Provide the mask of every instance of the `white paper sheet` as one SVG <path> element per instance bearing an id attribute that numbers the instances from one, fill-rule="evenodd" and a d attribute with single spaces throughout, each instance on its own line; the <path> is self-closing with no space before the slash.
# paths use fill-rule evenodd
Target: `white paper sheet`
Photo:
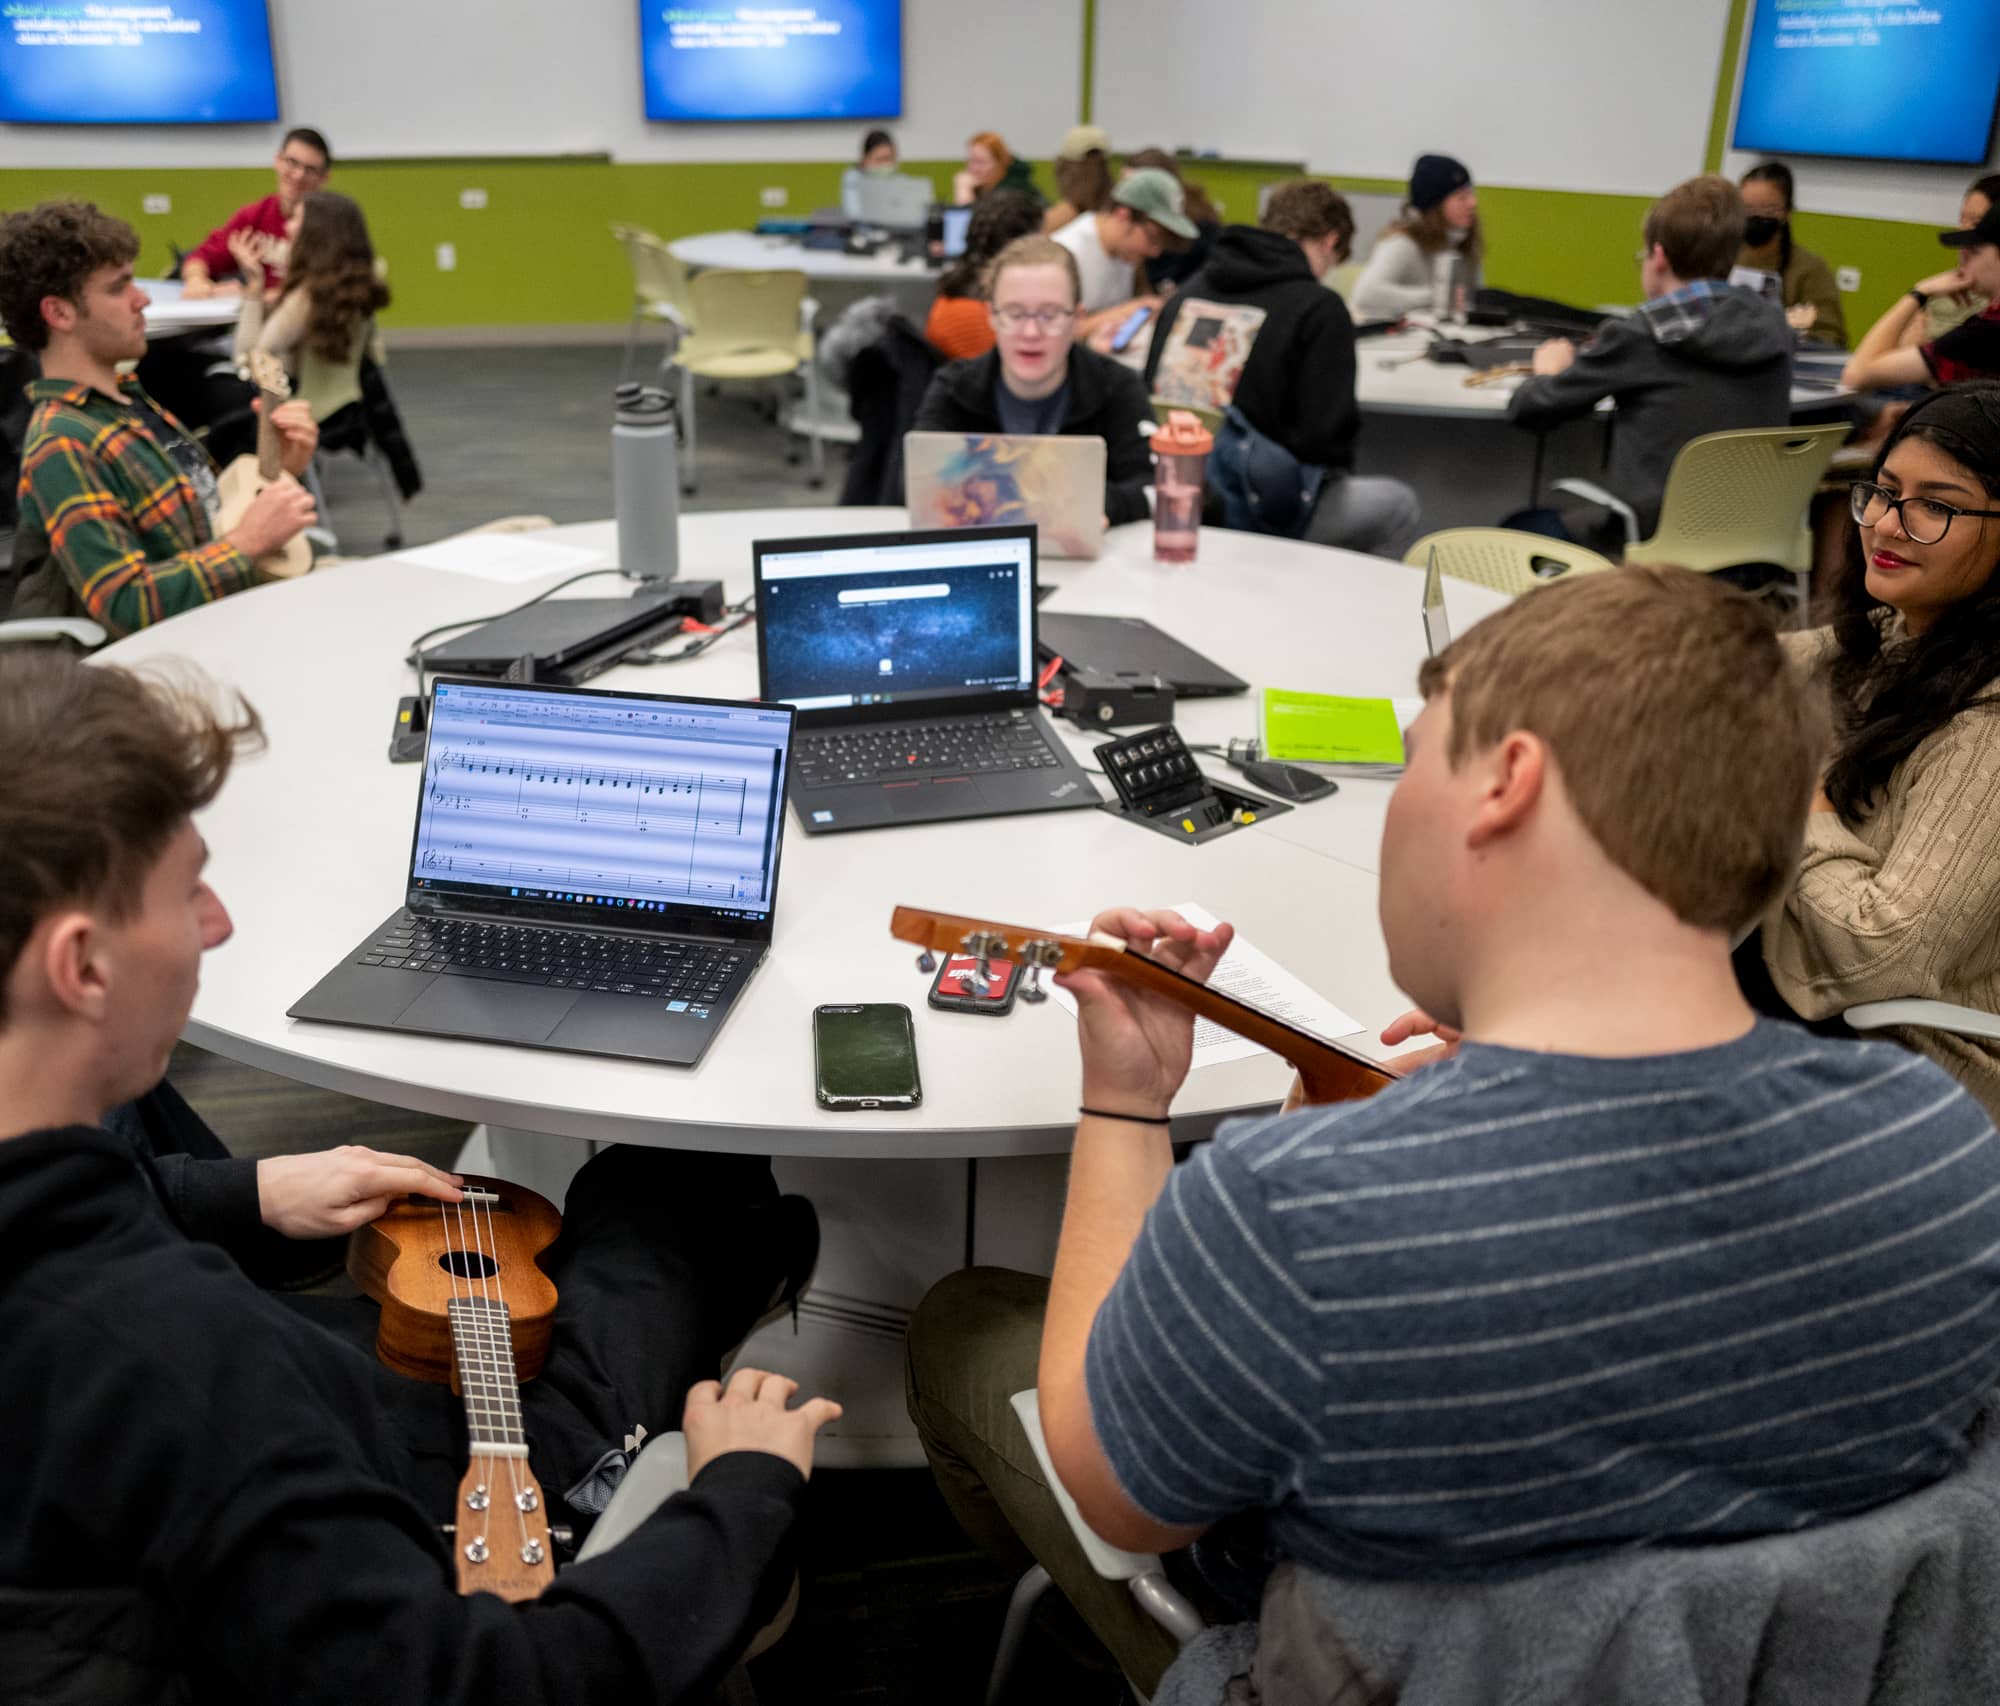
<path id="1" fill-rule="evenodd" d="M 1328 1041 L 1357 1033 L 1365 1027 L 1316 992 L 1239 934 L 1209 980 L 1211 986 Z M 1272 1052 L 1203 1018 L 1196 1018 L 1192 1070 Z M 1199 903 L 1187 902 L 1171 908 L 1200 930 L 1213 928 L 1219 920 Z M 1051 986 L 1053 999 L 1074 1017 L 1077 1001 L 1066 990 Z M 1061 926 L 1060 934 L 1087 934 L 1088 923 Z"/>
<path id="2" fill-rule="evenodd" d="M 396 553 L 396 559 L 420 566 L 511 584 L 524 583 L 589 568 L 610 566 L 604 551 L 551 542 L 529 534 L 487 533 L 464 535 Z"/>

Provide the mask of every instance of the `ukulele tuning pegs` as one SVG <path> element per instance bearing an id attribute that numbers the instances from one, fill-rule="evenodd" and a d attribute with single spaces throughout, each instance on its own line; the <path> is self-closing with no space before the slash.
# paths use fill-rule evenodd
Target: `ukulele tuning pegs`
<path id="1" fill-rule="evenodd" d="M 926 948 L 920 951 L 915 963 L 918 970 L 927 975 L 935 972 L 939 963 L 930 949 Z"/>
<path id="2" fill-rule="evenodd" d="M 490 1555 L 486 1539 L 482 1536 L 469 1541 L 464 1549 L 465 1556 L 471 1562 L 477 1564 L 486 1562 Z"/>
<path id="3" fill-rule="evenodd" d="M 541 1564 L 545 1557 L 545 1551 L 539 1540 L 530 1539 L 521 1547 L 520 1556 L 522 1563 L 533 1566 Z"/>
<path id="4" fill-rule="evenodd" d="M 531 1512 L 537 1509 L 539 1504 L 539 1499 L 534 1489 L 530 1488 L 518 1492 L 515 1496 L 515 1502 L 519 1510 L 523 1512 Z"/>
<path id="5" fill-rule="evenodd" d="M 1026 980 L 1020 991 L 1020 999 L 1030 1003 L 1039 1003 L 1048 1000 L 1048 992 L 1042 983 L 1043 967 L 1038 963 L 1030 963 Z"/>
<path id="6" fill-rule="evenodd" d="M 466 1496 L 466 1507 L 475 1511 L 483 1511 L 489 1507 L 490 1500 L 487 1488 L 483 1485 L 475 1485 Z"/>

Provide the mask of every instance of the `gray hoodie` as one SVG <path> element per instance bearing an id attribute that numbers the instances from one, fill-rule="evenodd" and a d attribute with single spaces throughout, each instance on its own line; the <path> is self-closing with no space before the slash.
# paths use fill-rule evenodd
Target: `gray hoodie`
<path id="1" fill-rule="evenodd" d="M 1511 400 L 1509 419 L 1536 432 L 1587 413 L 1605 396 L 1615 399 L 1617 413 L 1610 462 L 1603 485 L 1637 510 L 1642 538 L 1656 526 L 1665 481 L 1675 454 L 1692 438 L 1711 432 L 1789 424 L 1792 334 L 1778 307 L 1746 289 L 1703 280 L 1705 285 L 1651 301 L 1629 316 L 1608 321 L 1579 349 L 1574 364 L 1561 375 L 1526 379 Z"/>

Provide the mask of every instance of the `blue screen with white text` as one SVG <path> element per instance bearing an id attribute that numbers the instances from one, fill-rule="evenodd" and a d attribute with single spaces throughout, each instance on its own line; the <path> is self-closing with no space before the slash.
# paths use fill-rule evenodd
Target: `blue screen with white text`
<path id="1" fill-rule="evenodd" d="M 267 0 L 8 0 L 0 9 L 0 121 L 49 124 L 108 123 L 156 124 L 269 122 L 279 117 Z"/>
<path id="2" fill-rule="evenodd" d="M 704 5 L 641 0 L 641 39 L 646 117 L 656 120 L 723 121 L 891 118 L 900 116 L 902 101 L 902 0 L 817 0 L 795 5 Z"/>
<path id="3" fill-rule="evenodd" d="M 1737 150 L 1969 164 L 1986 162 L 2000 80 L 2000 4 L 1993 0 L 1910 0 L 1906 3 L 1849 4 L 1844 0 L 1756 0 L 1733 141 Z"/>

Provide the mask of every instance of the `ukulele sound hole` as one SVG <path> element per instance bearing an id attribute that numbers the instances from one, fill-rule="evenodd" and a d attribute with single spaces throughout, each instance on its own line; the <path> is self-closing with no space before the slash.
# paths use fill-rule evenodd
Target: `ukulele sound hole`
<path id="1" fill-rule="evenodd" d="M 438 1265 L 447 1272 L 460 1279 L 485 1279 L 493 1277 L 497 1272 L 497 1262 L 482 1253 L 460 1250 L 451 1250 L 439 1255 Z"/>

